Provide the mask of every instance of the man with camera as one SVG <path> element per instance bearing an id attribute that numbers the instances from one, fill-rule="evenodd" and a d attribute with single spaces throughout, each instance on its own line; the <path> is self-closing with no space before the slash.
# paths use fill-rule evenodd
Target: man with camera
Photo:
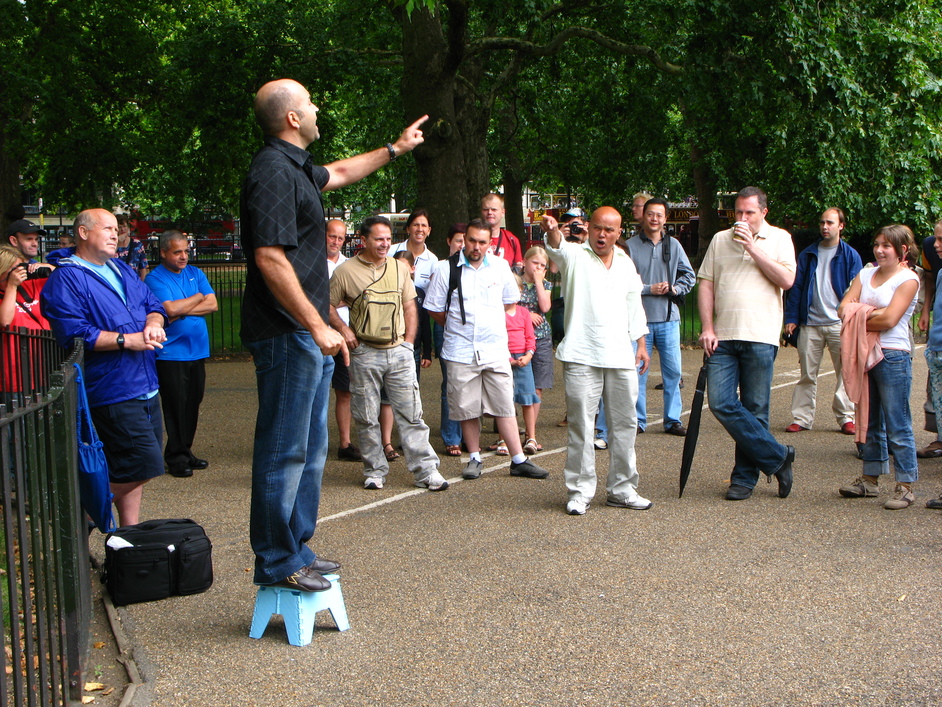
<path id="1" fill-rule="evenodd" d="M 31 273 L 35 272 L 37 268 L 42 267 L 47 269 L 47 273 L 54 269 L 52 265 L 40 263 L 37 259 L 40 246 L 40 236 L 45 236 L 47 232 L 26 219 L 22 219 L 12 222 L 6 232 L 9 244 L 20 252 L 26 260 L 28 265 L 27 270 Z"/>
<path id="2" fill-rule="evenodd" d="M 448 483 L 439 472 L 439 460 L 429 442 L 429 430 L 424 421 L 414 362 L 414 344 L 419 326 L 416 293 L 409 268 L 398 260 L 387 256 L 392 240 L 390 220 L 380 215 L 366 218 L 360 228 L 364 249 L 338 266 L 330 280 L 330 325 L 343 335 L 350 353 L 351 409 L 357 422 L 365 475 L 364 488 L 371 490 L 383 489 L 390 465 L 384 453 L 380 425 L 380 392 L 384 387 L 396 419 L 408 468 L 413 472 L 415 485 L 433 491 L 448 489 Z M 349 325 L 337 312 L 349 307 Z"/>
<path id="3" fill-rule="evenodd" d="M 643 281 L 642 302 L 646 315 L 649 332 L 646 341 L 649 357 L 655 347 L 658 351 L 663 382 L 664 409 L 663 422 L 665 433 L 684 437 L 687 433 L 680 420 L 682 401 L 680 391 L 681 368 L 680 333 L 680 306 L 695 284 L 695 275 L 688 258 L 679 241 L 663 232 L 667 216 L 667 201 L 657 198 L 647 200 L 643 208 L 641 234 L 627 241 L 628 251 Z M 648 373 L 646 369 L 639 377 L 639 393 L 636 407 L 639 433 L 646 429 L 646 386 Z"/>

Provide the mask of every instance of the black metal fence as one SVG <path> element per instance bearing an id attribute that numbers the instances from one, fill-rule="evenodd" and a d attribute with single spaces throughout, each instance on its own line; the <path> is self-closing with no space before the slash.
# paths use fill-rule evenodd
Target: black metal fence
<path id="1" fill-rule="evenodd" d="M 58 347 L 50 332 L 0 327 L 0 454 L 3 463 L 0 472 L 0 546 L 0 612 L 2 616 L 0 698 L 1 705 L 69 705 L 81 700 L 85 665 L 89 650 L 91 611 L 91 579 L 85 519 L 78 498 L 75 363 L 82 363 L 82 346 L 77 344 L 71 354 Z"/>

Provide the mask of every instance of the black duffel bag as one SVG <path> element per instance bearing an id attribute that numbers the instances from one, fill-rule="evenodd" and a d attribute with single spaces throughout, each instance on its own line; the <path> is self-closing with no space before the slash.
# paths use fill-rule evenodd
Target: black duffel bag
<path id="1" fill-rule="evenodd" d="M 162 599 L 170 596 L 196 594 L 206 591 L 213 583 L 212 556 L 212 545 L 201 526 L 189 519 L 163 519 L 146 521 L 135 525 L 121 527 L 106 536 L 106 548 L 103 580 L 114 604 L 118 606 Z"/>

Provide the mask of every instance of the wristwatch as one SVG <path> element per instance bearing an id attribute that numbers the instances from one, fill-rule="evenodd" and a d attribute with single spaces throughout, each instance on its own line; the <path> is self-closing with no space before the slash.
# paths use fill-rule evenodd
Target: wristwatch
<path id="1" fill-rule="evenodd" d="M 116 343 L 119 349 L 120 350 L 124 350 L 125 346 L 125 337 L 123 333 L 119 333 L 116 339 Z"/>

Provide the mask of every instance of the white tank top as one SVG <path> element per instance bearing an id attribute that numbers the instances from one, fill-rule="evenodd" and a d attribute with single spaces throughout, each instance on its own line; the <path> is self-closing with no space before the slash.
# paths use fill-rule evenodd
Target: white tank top
<path id="1" fill-rule="evenodd" d="M 860 298 L 860 302 L 877 308 L 884 308 L 889 305 L 897 288 L 903 283 L 909 280 L 914 280 L 918 282 L 918 276 L 912 271 L 908 269 L 903 269 L 883 284 L 876 288 L 871 287 L 871 281 L 878 269 L 874 267 L 861 270 L 860 275 L 862 287 Z M 880 343 L 882 348 L 911 351 L 911 341 L 909 331 L 909 326 L 918 296 L 918 291 L 909 304 L 904 314 L 894 327 L 880 332 Z"/>

